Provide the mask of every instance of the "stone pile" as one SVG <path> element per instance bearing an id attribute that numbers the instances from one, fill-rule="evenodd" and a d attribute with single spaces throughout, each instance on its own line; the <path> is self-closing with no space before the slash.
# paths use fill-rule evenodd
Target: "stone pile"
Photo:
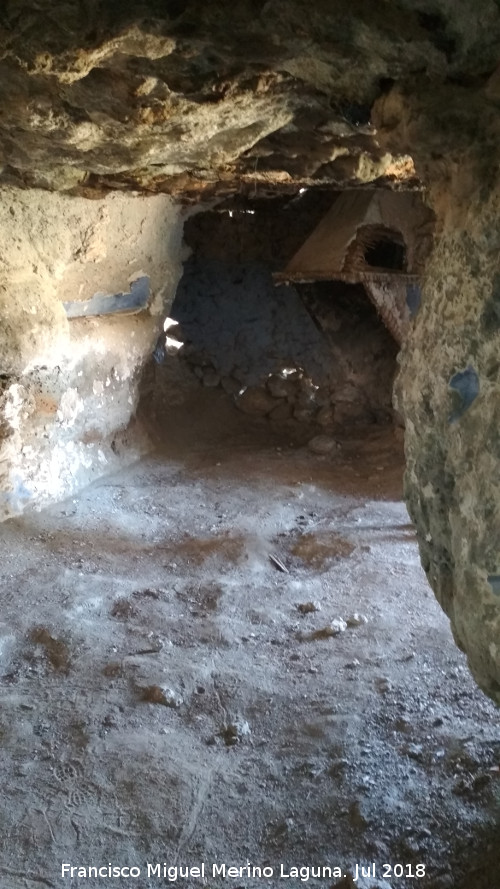
<path id="1" fill-rule="evenodd" d="M 300 367 L 286 368 L 266 376 L 256 384 L 248 385 L 245 372 L 236 367 L 229 376 L 221 374 L 207 354 L 187 344 L 180 351 L 179 355 L 204 387 L 211 388 L 221 387 L 233 399 L 236 406 L 244 413 L 268 418 L 271 422 L 309 425 L 314 424 L 326 430 L 339 426 L 372 423 L 390 423 L 393 419 L 391 410 L 375 409 L 366 403 L 361 390 L 353 386 L 340 386 L 332 378 L 316 382 Z"/>

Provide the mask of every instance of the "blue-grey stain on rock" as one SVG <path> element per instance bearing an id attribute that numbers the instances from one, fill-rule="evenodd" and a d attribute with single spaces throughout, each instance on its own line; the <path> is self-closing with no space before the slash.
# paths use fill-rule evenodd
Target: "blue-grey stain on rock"
<path id="1" fill-rule="evenodd" d="M 164 363 L 166 356 L 165 344 L 166 336 L 164 332 L 159 336 L 152 354 L 154 361 L 158 364 Z"/>
<path id="2" fill-rule="evenodd" d="M 459 394 L 459 402 L 449 417 L 449 422 L 453 423 L 461 417 L 468 409 L 477 397 L 479 393 L 479 378 L 476 371 L 472 367 L 468 366 L 465 370 L 454 374 L 449 381 L 449 387 Z"/>
<path id="3" fill-rule="evenodd" d="M 500 575 L 488 575 L 488 582 L 491 588 L 492 593 L 496 596 L 500 596 Z"/>
<path id="4" fill-rule="evenodd" d="M 421 300 L 421 289 L 419 283 L 408 283 L 406 289 L 406 301 L 410 314 L 410 318 L 414 317 L 420 306 Z"/>
<path id="5" fill-rule="evenodd" d="M 135 313 L 145 308 L 148 304 L 150 295 L 149 276 L 144 275 L 138 278 L 131 283 L 130 291 L 113 294 L 96 293 L 89 300 L 65 302 L 63 304 L 68 318 L 73 318 L 122 313 Z"/>

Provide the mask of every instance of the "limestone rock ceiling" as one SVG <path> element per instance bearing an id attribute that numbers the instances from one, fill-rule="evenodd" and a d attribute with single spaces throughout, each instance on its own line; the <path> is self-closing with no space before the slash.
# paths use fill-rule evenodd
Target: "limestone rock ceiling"
<path id="1" fill-rule="evenodd" d="M 497 65 L 500 40 L 500 11 L 496 0 L 381 0 L 322 0 L 312 3 L 301 0 L 236 0 L 230 3 L 199 0 L 153 0 L 127 3 L 114 0 L 6 0 L 0 12 L 0 81 L 2 93 L 0 124 L 1 181 L 72 191 L 123 187 L 184 194 L 239 189 L 262 190 L 320 184 L 340 186 L 373 183 L 415 185 L 417 179 L 407 145 L 394 155 L 390 141 L 380 147 L 372 120 L 373 103 L 383 101 L 385 129 L 394 129 L 394 117 L 417 91 L 419 114 L 440 95 L 455 114 L 452 130 L 460 129 L 464 93 L 469 103 L 489 101 L 484 90 Z M 445 150 L 438 127 L 436 150 Z M 393 94 L 406 97 L 403 103 L 388 101 Z"/>

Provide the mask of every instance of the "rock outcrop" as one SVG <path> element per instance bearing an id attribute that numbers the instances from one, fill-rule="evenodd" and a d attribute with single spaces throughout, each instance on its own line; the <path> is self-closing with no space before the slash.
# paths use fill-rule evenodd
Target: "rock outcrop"
<path id="1" fill-rule="evenodd" d="M 142 188 L 198 196 L 204 192 L 296 187 L 298 182 L 351 184 L 415 182 L 411 154 L 379 146 L 371 119 L 372 104 L 380 96 L 403 84 L 441 105 L 435 84 L 449 84 L 457 112 L 469 82 L 495 69 L 500 31 L 498 7 L 494 0 L 478 0 L 472 8 L 468 0 L 397 0 L 374 3 L 369 0 L 323 0 L 312 5 L 304 0 L 238 0 L 232 3 L 183 0 L 118 3 L 113 0 L 9 0 L 0 13 L 0 83 L 3 97 L 0 130 L 1 180 L 83 193 L 96 188 Z M 470 130 L 445 107 L 451 129 L 466 140 Z"/>
<path id="2" fill-rule="evenodd" d="M 422 562 L 437 597 L 449 617 L 457 644 L 466 652 L 472 672 L 482 689 L 500 704 L 500 452 L 498 432 L 500 421 L 500 174 L 498 147 L 500 136 L 500 82 L 498 72 L 471 92 L 461 87 L 461 102 L 452 87 L 443 88 L 423 118 L 418 96 L 412 108 L 404 95 L 396 93 L 377 108 L 380 135 L 401 148 L 411 142 L 417 168 L 429 185 L 429 200 L 437 213 L 438 225 L 434 248 L 426 269 L 422 301 L 402 355 L 397 391 L 398 406 L 406 419 L 406 494 L 410 512 L 418 528 Z"/>

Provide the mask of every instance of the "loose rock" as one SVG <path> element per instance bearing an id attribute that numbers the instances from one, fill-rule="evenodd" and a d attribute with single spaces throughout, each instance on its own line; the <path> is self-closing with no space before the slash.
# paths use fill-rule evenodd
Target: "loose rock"
<path id="1" fill-rule="evenodd" d="M 234 746 L 239 743 L 240 743 L 243 738 L 249 736 L 251 732 L 248 722 L 242 719 L 236 719 L 235 721 L 225 725 L 221 731 L 220 734 L 227 746 Z"/>
<path id="2" fill-rule="evenodd" d="M 330 627 L 333 631 L 335 635 L 337 635 L 345 631 L 347 627 L 346 623 L 342 618 L 338 618 L 331 621 Z"/>
<path id="3" fill-rule="evenodd" d="M 308 602 L 304 603 L 300 603 L 297 605 L 297 609 L 301 614 L 306 614 L 322 610 L 321 609 L 321 604 L 314 602 Z"/>
<path id="4" fill-rule="evenodd" d="M 241 383 L 232 377 L 228 376 L 222 376 L 220 382 L 221 386 L 228 395 L 236 395 L 240 391 L 241 387 Z"/>
<path id="5" fill-rule="evenodd" d="M 307 423 L 312 421 L 314 416 L 314 408 L 298 407 L 293 410 L 293 416 L 296 421 L 302 423 Z"/>
<path id="6" fill-rule="evenodd" d="M 250 414 L 269 414 L 276 406 L 276 400 L 267 392 L 263 388 L 255 387 L 248 387 L 236 400 L 236 406 L 245 413 Z"/>
<path id="7" fill-rule="evenodd" d="M 352 628 L 368 623 L 368 618 L 364 614 L 354 613 L 353 615 L 349 616 L 346 620 L 347 627 Z"/>
<path id="8" fill-rule="evenodd" d="M 277 422 L 284 422 L 290 419 L 292 415 L 292 409 L 288 402 L 282 402 L 275 407 L 271 411 L 269 415 L 270 419 Z"/>
<path id="9" fill-rule="evenodd" d="M 285 398 L 289 395 L 290 388 L 285 379 L 279 376 L 272 375 L 267 381 L 267 388 L 270 394 L 275 398 Z"/>
<path id="10" fill-rule="evenodd" d="M 322 407 L 318 412 L 315 417 L 315 421 L 320 425 L 326 427 L 330 426 L 333 422 L 334 416 L 332 409 L 328 407 Z"/>
<path id="11" fill-rule="evenodd" d="M 141 689 L 142 695 L 142 700 L 150 703 L 159 704 L 176 709 L 182 705 L 183 701 L 182 696 L 167 686 L 151 685 Z"/>
<path id="12" fill-rule="evenodd" d="M 337 443 L 335 439 L 330 436 L 324 435 L 318 435 L 311 439 L 308 444 L 309 449 L 314 453 L 321 455 L 326 455 L 332 453 L 337 447 Z"/>
<path id="13" fill-rule="evenodd" d="M 312 632 L 308 634 L 298 633 L 297 637 L 299 641 L 314 641 L 338 636 L 347 629 L 347 625 L 343 619 L 334 619 L 330 625 Z"/>

